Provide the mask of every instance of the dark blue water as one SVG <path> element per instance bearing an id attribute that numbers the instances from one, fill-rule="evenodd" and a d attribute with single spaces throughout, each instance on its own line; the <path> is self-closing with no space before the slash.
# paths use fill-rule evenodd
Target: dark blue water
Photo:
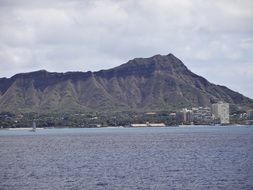
<path id="1" fill-rule="evenodd" d="M 0 131 L 0 190 L 8 189 L 12 190 L 20 189 L 90 189 L 189 189 L 253 189 L 253 126 L 248 127 L 214 127 L 168 128 L 140 128 L 132 129 L 128 128 L 80 129 L 57 129 L 39 130 L 35 133 L 27 131 Z"/>

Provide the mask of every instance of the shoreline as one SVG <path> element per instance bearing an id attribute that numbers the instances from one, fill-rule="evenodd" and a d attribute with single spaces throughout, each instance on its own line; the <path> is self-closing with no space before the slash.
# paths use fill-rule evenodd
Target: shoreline
<path id="1" fill-rule="evenodd" d="M 12 131 L 21 130 L 33 130 L 33 128 L 3 128 L 0 130 L 8 130 Z M 41 130 L 46 128 L 36 128 L 36 130 Z"/>
<path id="2" fill-rule="evenodd" d="M 237 125 L 181 125 L 173 126 L 155 127 L 129 127 L 117 126 L 99 127 L 94 127 L 93 129 L 106 128 L 111 129 L 116 128 L 193 128 L 210 127 L 215 127 L 213 128 L 222 127 L 236 127 L 253 126 L 251 125 L 241 125 L 235 124 Z M 47 128 L 36 128 L 36 130 L 51 129 L 90 129 L 92 128 L 86 127 L 88 128 L 82 127 L 47 127 L 49 128 L 45 127 Z M 33 128 L 29 127 L 31 128 L 0 128 L 0 132 L 2 130 L 16 131 L 20 131 L 33 130 Z"/>

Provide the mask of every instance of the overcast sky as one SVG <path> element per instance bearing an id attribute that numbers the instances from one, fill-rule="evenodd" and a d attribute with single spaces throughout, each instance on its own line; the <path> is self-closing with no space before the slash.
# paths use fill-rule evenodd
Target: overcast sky
<path id="1" fill-rule="evenodd" d="M 172 53 L 183 61 L 190 70 L 206 78 L 211 82 L 227 86 L 233 90 L 238 91 L 253 99 L 253 0 L 247 0 L 36 0 L 0 0 L 0 77 L 10 77 L 17 73 L 45 69 L 49 71 L 95 71 L 115 67 L 136 57 L 148 57 L 158 54 L 165 55 Z"/>

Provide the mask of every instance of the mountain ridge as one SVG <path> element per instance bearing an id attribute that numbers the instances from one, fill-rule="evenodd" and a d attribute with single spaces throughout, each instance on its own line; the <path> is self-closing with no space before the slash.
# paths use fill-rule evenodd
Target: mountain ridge
<path id="1" fill-rule="evenodd" d="M 216 85 L 189 70 L 180 59 L 171 54 L 163 56 L 158 54 L 148 58 L 136 58 L 131 60 L 126 63 L 111 69 L 92 72 L 68 72 L 64 73 L 50 72 L 42 70 L 26 73 L 20 73 L 8 78 L 0 78 L 0 111 L 25 112 L 36 111 L 85 111 L 98 110 L 105 111 L 140 110 L 144 111 L 153 110 L 176 110 L 183 107 L 206 106 L 212 103 L 220 100 L 228 102 L 232 105 L 238 107 L 253 107 L 253 100 L 244 96 L 241 94 L 221 85 Z"/>

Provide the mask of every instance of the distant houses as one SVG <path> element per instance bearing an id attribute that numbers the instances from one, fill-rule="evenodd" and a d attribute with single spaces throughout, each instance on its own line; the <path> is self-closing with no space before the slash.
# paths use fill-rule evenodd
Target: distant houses
<path id="1" fill-rule="evenodd" d="M 219 102 L 212 104 L 211 107 L 205 106 L 201 107 L 185 108 L 175 113 L 171 113 L 170 116 L 171 119 L 175 118 L 175 123 L 181 125 L 210 125 L 217 124 L 226 125 L 230 123 L 229 112 L 229 104 L 224 102 L 219 101 Z M 152 123 L 146 122 L 148 123 L 138 123 L 130 124 L 130 127 L 163 127 L 166 125 L 163 123 Z M 153 117 L 157 114 L 154 112 L 148 112 L 144 115 L 149 116 L 145 119 L 152 117 Z M 247 114 L 252 117 L 253 111 L 251 114 L 251 112 Z"/>
<path id="2" fill-rule="evenodd" d="M 216 124 L 225 125 L 230 124 L 249 125 L 253 125 L 253 108 L 246 110 L 235 109 L 232 105 L 230 110 L 229 104 L 224 102 L 218 102 L 209 106 L 186 108 L 177 111 L 175 110 L 171 110 L 155 111 L 151 110 L 147 112 L 138 112 L 128 111 L 113 113 L 92 113 L 94 112 L 84 113 L 80 112 L 72 114 L 73 113 L 67 114 L 46 114 L 36 115 L 36 113 L 30 114 L 25 113 L 16 115 L 11 113 L 5 112 L 0 113 L 0 128 L 18 128 L 31 127 L 31 123 L 33 119 L 36 119 L 36 124 L 40 127 L 73 127 L 96 128 L 112 126 L 141 127 L 163 127 L 168 126 L 191 125 L 212 125 Z"/>
<path id="3" fill-rule="evenodd" d="M 219 102 L 218 103 L 212 104 L 211 108 L 209 107 L 194 107 L 190 109 L 185 108 L 178 112 L 177 111 L 176 118 L 178 123 L 185 124 L 202 124 L 206 125 L 215 124 L 220 124 L 225 125 L 230 123 L 229 118 L 229 103 Z"/>
<path id="4" fill-rule="evenodd" d="M 181 111 L 177 113 L 177 121 L 182 124 L 210 124 L 212 123 L 212 119 L 211 108 L 209 107 L 192 107 L 194 108 L 190 109 L 185 108 L 181 110 Z"/>

